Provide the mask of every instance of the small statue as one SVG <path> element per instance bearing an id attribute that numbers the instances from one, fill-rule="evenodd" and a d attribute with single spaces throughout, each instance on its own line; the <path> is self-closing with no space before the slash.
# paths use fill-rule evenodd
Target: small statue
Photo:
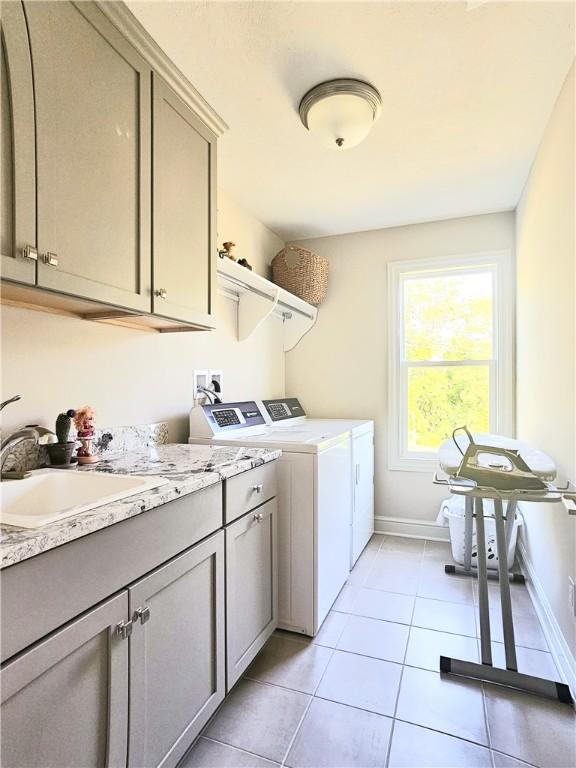
<path id="1" fill-rule="evenodd" d="M 251 271 L 252 271 L 253 268 L 245 258 L 241 258 L 243 259 L 239 259 L 237 263 Z"/>
<path id="2" fill-rule="evenodd" d="M 86 406 L 76 410 L 74 418 L 74 423 L 77 430 L 77 439 L 81 442 L 81 446 L 77 451 L 78 464 L 90 464 L 98 462 L 100 458 L 92 452 L 92 442 L 95 436 L 94 417 L 94 411 L 90 406 Z"/>
<path id="3" fill-rule="evenodd" d="M 225 257 L 229 258 L 233 261 L 237 260 L 235 252 L 236 243 L 229 241 L 223 243 L 223 249 L 219 251 L 220 258 L 225 258 Z"/>

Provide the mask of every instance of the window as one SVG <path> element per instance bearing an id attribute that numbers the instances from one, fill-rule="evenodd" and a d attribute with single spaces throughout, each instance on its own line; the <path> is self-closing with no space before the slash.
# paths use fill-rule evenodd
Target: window
<path id="1" fill-rule="evenodd" d="M 472 256 L 390 263 L 388 268 L 390 317 L 389 462 L 390 469 L 429 470 L 436 459 L 436 450 L 457 426 L 467 425 L 473 432 L 513 432 L 513 384 L 512 337 L 513 315 L 510 254 L 499 252 Z"/>

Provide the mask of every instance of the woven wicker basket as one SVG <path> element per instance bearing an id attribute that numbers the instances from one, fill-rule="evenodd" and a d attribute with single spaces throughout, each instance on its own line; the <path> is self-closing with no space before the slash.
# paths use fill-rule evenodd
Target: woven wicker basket
<path id="1" fill-rule="evenodd" d="M 328 284 L 328 259 L 298 246 L 285 246 L 274 258 L 272 262 L 273 279 L 276 284 L 314 306 L 320 305 L 326 297 Z"/>

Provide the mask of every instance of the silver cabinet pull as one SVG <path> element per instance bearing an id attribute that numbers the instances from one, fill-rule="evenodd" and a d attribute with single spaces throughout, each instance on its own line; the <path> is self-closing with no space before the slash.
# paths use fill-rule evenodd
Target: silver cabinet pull
<path id="1" fill-rule="evenodd" d="M 255 513 L 253 516 L 255 522 L 261 523 L 263 519 L 263 514 L 261 513 Z"/>
<path id="2" fill-rule="evenodd" d="M 161 288 L 154 291 L 154 295 L 159 298 L 164 299 L 168 298 L 167 297 L 167 291 L 165 288 Z"/>
<path id="3" fill-rule="evenodd" d="M 122 621 L 117 624 L 115 628 L 115 632 L 116 636 L 123 640 L 129 638 L 132 633 L 133 623 L 130 619 L 129 621 Z"/>
<path id="4" fill-rule="evenodd" d="M 140 621 L 141 624 L 145 624 L 150 618 L 150 608 L 147 606 L 142 606 L 135 611 L 133 615 L 133 622 Z"/>
<path id="5" fill-rule="evenodd" d="M 262 493 L 263 487 L 263 485 L 262 484 L 258 484 L 253 486 L 252 487 L 253 491 L 257 493 L 258 494 Z"/>
<path id="6" fill-rule="evenodd" d="M 44 263 L 51 266 L 56 267 L 58 266 L 58 258 L 56 254 L 48 252 L 49 253 L 47 253 L 43 255 L 43 259 Z"/>
<path id="7" fill-rule="evenodd" d="M 22 250 L 22 256 L 30 260 L 37 261 L 38 259 L 38 252 L 36 248 L 30 245 L 26 245 Z"/>

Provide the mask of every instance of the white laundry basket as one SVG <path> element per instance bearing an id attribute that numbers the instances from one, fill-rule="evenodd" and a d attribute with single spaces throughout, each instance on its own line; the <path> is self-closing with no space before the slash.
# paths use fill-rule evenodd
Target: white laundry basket
<path id="1" fill-rule="evenodd" d="M 448 521 L 453 559 L 460 564 L 464 564 L 465 538 L 465 497 L 455 495 L 442 502 L 439 516 Z M 491 569 L 498 569 L 498 560 L 494 514 L 493 501 L 486 498 L 483 502 L 484 511 L 487 567 Z M 507 563 L 508 571 L 513 567 L 519 525 L 523 523 L 521 514 L 517 511 L 508 544 Z M 477 562 L 476 522 L 474 519 L 473 524 L 472 547 L 472 566 Z M 505 516 L 507 511 L 507 505 L 504 501 L 503 506 Z"/>

